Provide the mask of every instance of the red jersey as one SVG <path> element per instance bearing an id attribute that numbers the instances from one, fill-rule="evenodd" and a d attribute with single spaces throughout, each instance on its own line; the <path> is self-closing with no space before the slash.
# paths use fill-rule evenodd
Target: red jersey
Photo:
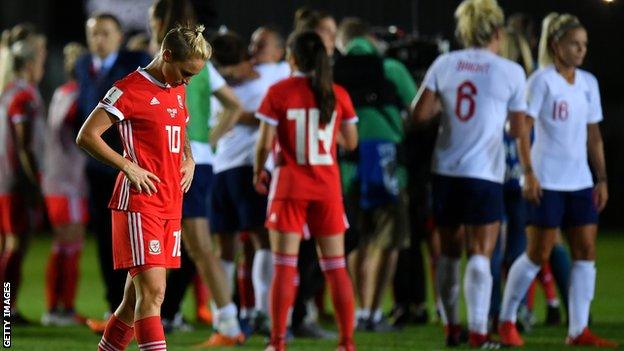
<path id="1" fill-rule="evenodd" d="M 185 103 L 185 86 L 172 87 L 158 81 L 141 68 L 139 69 L 115 83 L 98 105 L 119 119 L 118 128 L 124 149 L 124 157 L 136 163 L 144 169 L 154 174 L 162 181 L 154 184 L 159 192 L 150 196 L 146 192 L 139 193 L 131 184 L 123 172 L 119 172 L 112 197 L 109 203 L 109 209 L 154 214 L 163 219 L 180 219 L 183 194 L 180 183 L 181 179 L 180 167 L 183 158 L 185 131 L 188 115 Z"/>
<path id="2" fill-rule="evenodd" d="M 28 146 L 35 156 L 40 171 L 42 168 L 42 159 L 45 128 L 45 111 L 43 101 L 37 87 L 22 79 L 18 79 L 8 84 L 0 96 L 0 194 L 6 193 L 10 192 L 14 184 L 18 162 L 15 150 L 13 136 L 13 126 L 17 124 L 27 122 L 29 123 L 30 143 Z"/>
<path id="3" fill-rule="evenodd" d="M 281 81 L 270 87 L 256 115 L 259 119 L 277 127 L 277 138 L 274 149 L 276 168 L 274 172 L 269 197 L 275 199 L 333 200 L 342 198 L 339 169 L 336 160 L 336 136 L 341 123 L 354 123 L 358 121 L 349 94 L 340 86 L 334 85 L 334 92 L 336 99 L 335 109 L 330 121 L 322 126 L 320 122 L 320 115 L 313 92 L 309 86 L 308 77 L 295 76 Z"/>

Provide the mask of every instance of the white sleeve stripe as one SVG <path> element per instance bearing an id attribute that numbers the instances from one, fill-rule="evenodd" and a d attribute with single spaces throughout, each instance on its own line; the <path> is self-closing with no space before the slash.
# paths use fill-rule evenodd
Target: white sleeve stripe
<path id="1" fill-rule="evenodd" d="M 115 107 L 111 105 L 109 105 L 101 102 L 95 107 L 97 108 L 101 108 L 117 117 L 119 121 L 124 120 L 125 117 L 123 113 Z"/>
<path id="2" fill-rule="evenodd" d="M 260 113 L 256 112 L 255 117 L 260 120 L 265 122 L 273 126 L 274 126 L 278 125 L 278 121 L 274 118 Z"/>
<path id="3" fill-rule="evenodd" d="M 355 124 L 359 122 L 359 117 L 357 116 L 352 116 L 352 117 L 345 119 L 342 120 L 342 123 L 351 124 Z"/>
<path id="4" fill-rule="evenodd" d="M 28 118 L 28 117 L 24 115 L 20 114 L 19 115 L 15 115 L 11 116 L 11 120 L 13 124 L 16 124 L 21 123 L 29 119 Z"/>

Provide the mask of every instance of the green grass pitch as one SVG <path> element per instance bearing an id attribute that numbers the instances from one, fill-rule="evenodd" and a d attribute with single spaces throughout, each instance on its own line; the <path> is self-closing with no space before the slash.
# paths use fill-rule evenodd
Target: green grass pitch
<path id="1" fill-rule="evenodd" d="M 610 232 L 600 235 L 598 242 L 598 276 L 596 294 L 592 307 L 593 321 L 593 328 L 599 335 L 616 339 L 621 343 L 624 342 L 624 238 L 621 233 Z M 12 349 L 23 351 L 73 351 L 96 350 L 99 337 L 90 332 L 86 327 L 54 327 L 32 326 L 28 327 L 12 327 Z M 407 328 L 400 332 L 385 334 L 355 333 L 358 350 L 434 350 L 444 349 L 441 325 L 432 323 L 425 326 Z M 25 262 L 23 283 L 18 302 L 19 309 L 31 320 L 39 320 L 44 310 L 45 303 L 44 290 L 44 279 L 45 265 L 50 246 L 50 238 L 39 236 L 33 240 Z M 102 286 L 96 259 L 94 241 L 88 239 L 82 259 L 81 279 L 76 310 L 90 317 L 101 317 L 105 309 Z M 561 350 L 566 348 L 563 344 L 566 327 L 546 327 L 538 325 L 531 334 L 526 336 L 526 350 Z M 194 332 L 169 334 L 167 341 L 169 350 L 195 350 L 192 346 L 206 339 L 210 333 L 209 327 L 197 326 Z M 289 344 L 289 350 L 333 350 L 335 346 L 334 342 L 298 339 Z M 262 350 L 265 342 L 264 338 L 254 336 L 239 350 Z M 539 320 L 543 320 L 543 294 L 538 290 L 535 307 Z M 186 315 L 192 320 L 193 299 L 187 298 L 183 307 Z M 137 350 L 135 342 L 127 349 Z"/>

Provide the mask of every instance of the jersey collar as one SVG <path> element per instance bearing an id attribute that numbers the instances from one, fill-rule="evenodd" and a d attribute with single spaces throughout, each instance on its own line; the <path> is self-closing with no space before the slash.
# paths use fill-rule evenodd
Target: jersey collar
<path id="1" fill-rule="evenodd" d="M 138 66 L 137 70 L 140 74 L 151 82 L 155 85 L 159 87 L 168 89 L 172 87 L 167 83 L 166 84 L 161 82 L 148 73 L 144 68 Z"/>

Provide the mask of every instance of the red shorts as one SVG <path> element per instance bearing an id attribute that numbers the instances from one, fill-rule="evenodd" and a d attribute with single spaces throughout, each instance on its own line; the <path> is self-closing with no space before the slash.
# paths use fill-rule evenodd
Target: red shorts
<path id="1" fill-rule="evenodd" d="M 86 198 L 77 197 L 57 196 L 46 196 L 45 201 L 49 220 L 54 227 L 59 226 L 76 223 L 85 224 L 88 222 L 88 204 Z"/>
<path id="2" fill-rule="evenodd" d="M 348 222 L 345 215 L 343 202 L 340 200 L 333 201 L 319 200 L 309 200 L 285 199 L 283 200 L 274 200 L 270 201 L 265 226 L 269 229 L 276 230 L 282 232 L 291 232 L 302 233 L 304 225 L 307 225 L 312 236 L 326 236 L 336 234 L 342 234 L 348 227 Z"/>
<path id="3" fill-rule="evenodd" d="M 20 198 L 12 194 L 4 194 L 0 196 L 0 235 L 4 236 L 9 235 L 13 235 L 21 233 L 26 228 L 26 219 L 24 216 L 26 212 L 21 203 Z"/>
<path id="4" fill-rule="evenodd" d="M 128 268 L 146 265 L 158 267 L 175 268 L 180 268 L 181 242 L 181 219 L 162 219 L 155 215 L 135 212 L 112 210 L 112 228 L 113 250 L 114 269 Z"/>

